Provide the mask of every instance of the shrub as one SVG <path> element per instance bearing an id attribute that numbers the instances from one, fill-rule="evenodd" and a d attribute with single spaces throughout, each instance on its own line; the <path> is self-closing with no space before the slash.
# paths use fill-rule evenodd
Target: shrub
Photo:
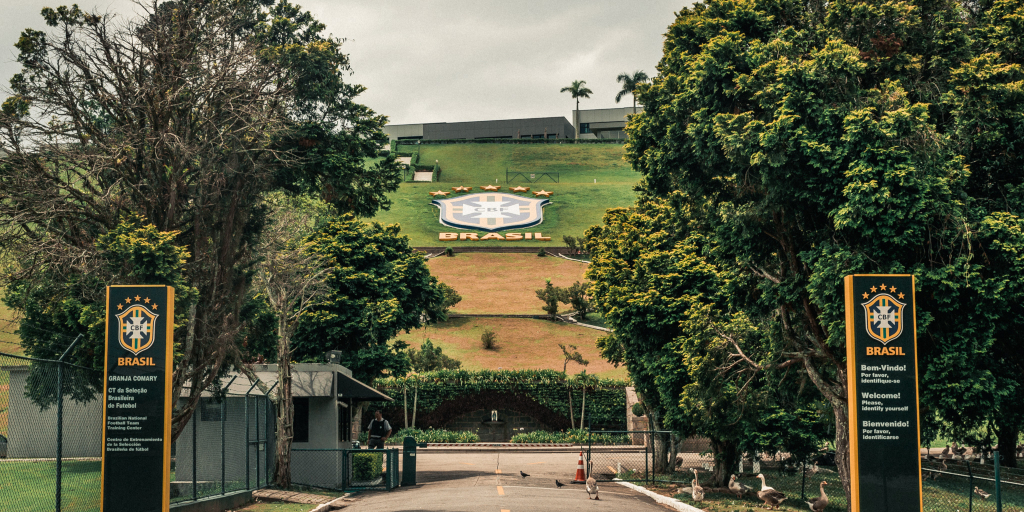
<path id="1" fill-rule="evenodd" d="M 420 373 L 429 371 L 440 370 L 452 370 L 461 368 L 461 362 L 442 353 L 441 347 L 434 347 L 431 340 L 427 339 L 423 343 L 420 349 L 410 348 L 409 354 L 413 370 Z"/>
<path id="2" fill-rule="evenodd" d="M 564 291 L 564 295 L 561 299 L 562 302 L 570 305 L 579 315 L 579 320 L 585 320 L 587 313 L 591 312 L 590 303 L 587 294 L 589 286 L 578 281 Z"/>
<path id="3" fill-rule="evenodd" d="M 461 295 L 452 287 L 444 283 L 438 282 L 443 294 L 442 309 L 446 314 L 449 310 L 462 300 Z"/>
<path id="4" fill-rule="evenodd" d="M 496 334 L 490 329 L 485 329 L 481 336 L 481 341 L 484 348 L 490 350 L 496 348 L 497 340 Z"/>
<path id="5" fill-rule="evenodd" d="M 542 257 L 546 256 L 546 252 L 545 252 L 544 248 L 540 248 L 537 255 L 538 257 Z"/>
<path id="6" fill-rule="evenodd" d="M 580 445 L 591 443 L 597 445 L 627 445 L 631 443 L 627 434 L 609 434 L 591 433 L 586 429 L 569 429 L 564 431 L 553 432 L 549 431 L 537 431 L 515 434 L 509 442 L 516 443 L 568 443 Z"/>
<path id="7" fill-rule="evenodd" d="M 417 443 L 474 443 L 479 442 L 479 436 L 475 433 L 468 431 L 454 431 L 442 429 L 437 429 L 429 428 L 424 430 L 412 428 L 401 429 L 390 437 L 387 444 L 402 444 L 405 437 L 410 436 L 414 438 Z"/>
<path id="8" fill-rule="evenodd" d="M 455 253 L 454 249 L 451 247 L 445 247 L 444 251 L 444 255 L 448 257 L 452 257 L 456 254 Z"/>
<path id="9" fill-rule="evenodd" d="M 371 481 L 380 476 L 382 469 L 382 461 L 383 453 L 368 451 L 364 453 L 352 453 L 353 475 L 353 480 L 359 482 Z"/>

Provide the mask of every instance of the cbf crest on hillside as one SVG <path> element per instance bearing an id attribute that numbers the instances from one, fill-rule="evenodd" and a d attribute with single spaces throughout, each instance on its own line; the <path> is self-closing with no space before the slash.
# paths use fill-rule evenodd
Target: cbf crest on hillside
<path id="1" fill-rule="evenodd" d="M 534 226 L 543 222 L 543 207 L 551 202 L 545 198 L 528 198 L 505 193 L 489 192 L 466 195 L 449 199 L 436 199 L 431 202 L 440 209 L 439 222 L 446 226 L 462 229 L 479 229 L 489 231 L 495 231 Z"/>
<path id="2" fill-rule="evenodd" d="M 887 287 L 883 284 L 881 288 L 884 293 L 878 293 L 862 304 L 865 316 L 866 329 L 869 336 L 885 345 L 902 334 L 904 322 L 903 310 L 906 303 L 898 301 L 892 294 L 896 293 L 895 287 Z M 876 292 L 878 288 L 872 287 L 871 291 Z M 864 293 L 864 298 L 868 298 L 868 294 Z M 904 293 L 900 293 L 899 297 L 903 297 Z"/>

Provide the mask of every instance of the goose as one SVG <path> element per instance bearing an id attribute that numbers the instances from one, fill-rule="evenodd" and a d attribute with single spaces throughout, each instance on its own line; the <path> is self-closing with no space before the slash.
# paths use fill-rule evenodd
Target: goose
<path id="1" fill-rule="evenodd" d="M 764 475 L 759 473 L 756 477 L 760 479 L 762 483 L 762 489 L 757 494 L 759 499 L 761 499 L 770 508 L 777 508 L 782 502 L 786 500 L 786 496 L 782 493 L 766 485 Z"/>
<path id="2" fill-rule="evenodd" d="M 941 451 L 940 457 L 945 458 L 949 457 L 950 448 L 949 444 L 946 444 L 945 449 Z"/>
<path id="3" fill-rule="evenodd" d="M 704 489 L 698 483 L 696 477 L 692 482 L 692 486 L 691 495 L 692 499 L 696 502 L 701 502 L 704 498 Z"/>
<path id="4" fill-rule="evenodd" d="M 974 493 L 979 495 L 983 500 L 987 500 L 991 495 L 991 494 L 980 489 L 979 487 L 975 486 L 974 489 Z"/>
<path id="5" fill-rule="evenodd" d="M 967 451 L 967 447 L 957 447 L 957 445 L 955 441 L 953 444 L 953 451 L 956 455 L 961 457 L 962 458 Z"/>
<path id="6" fill-rule="evenodd" d="M 586 483 L 586 490 L 588 494 L 588 499 L 591 499 L 590 494 L 594 495 L 594 499 L 599 500 L 598 489 L 597 483 L 595 478 L 591 476 L 587 478 Z"/>
<path id="7" fill-rule="evenodd" d="M 829 500 L 824 490 L 824 486 L 827 485 L 827 481 L 822 481 L 819 486 L 820 493 L 819 497 L 813 500 L 806 502 L 809 506 L 812 512 L 820 512 L 824 511 L 828 504 Z"/>
<path id="8" fill-rule="evenodd" d="M 744 493 L 753 489 L 737 481 L 737 477 L 734 473 L 733 475 L 731 475 L 728 487 L 730 491 L 736 493 L 738 498 L 741 498 Z"/>

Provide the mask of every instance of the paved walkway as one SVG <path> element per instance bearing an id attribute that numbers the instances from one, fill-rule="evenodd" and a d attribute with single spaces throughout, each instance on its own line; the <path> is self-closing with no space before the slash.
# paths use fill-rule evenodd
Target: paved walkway
<path id="1" fill-rule="evenodd" d="M 310 504 L 317 505 L 330 502 L 336 499 L 336 497 L 279 490 L 267 489 L 261 489 L 253 492 L 253 498 L 257 498 L 262 500 L 279 501 L 289 503 Z"/>
<path id="2" fill-rule="evenodd" d="M 362 494 L 344 510 L 348 512 L 404 512 L 451 511 L 455 512 L 592 511 L 663 512 L 670 509 L 641 494 L 614 483 L 600 483 L 600 501 L 589 500 L 583 485 L 568 484 L 573 479 L 579 455 L 575 453 L 430 453 L 421 451 L 417 457 L 418 486 L 398 489 L 391 492 L 376 492 Z M 555 487 L 555 479 L 567 484 L 563 489 Z M 521 477 L 519 471 L 529 473 L 529 477 Z"/>

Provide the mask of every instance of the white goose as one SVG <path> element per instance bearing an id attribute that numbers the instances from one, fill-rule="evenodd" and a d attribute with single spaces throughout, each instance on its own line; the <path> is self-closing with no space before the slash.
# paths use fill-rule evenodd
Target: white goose
<path id="1" fill-rule="evenodd" d="M 784 494 L 766 485 L 764 474 L 758 474 L 757 477 L 762 481 L 762 489 L 757 494 L 759 498 L 770 508 L 777 508 L 781 503 L 787 499 Z"/>

